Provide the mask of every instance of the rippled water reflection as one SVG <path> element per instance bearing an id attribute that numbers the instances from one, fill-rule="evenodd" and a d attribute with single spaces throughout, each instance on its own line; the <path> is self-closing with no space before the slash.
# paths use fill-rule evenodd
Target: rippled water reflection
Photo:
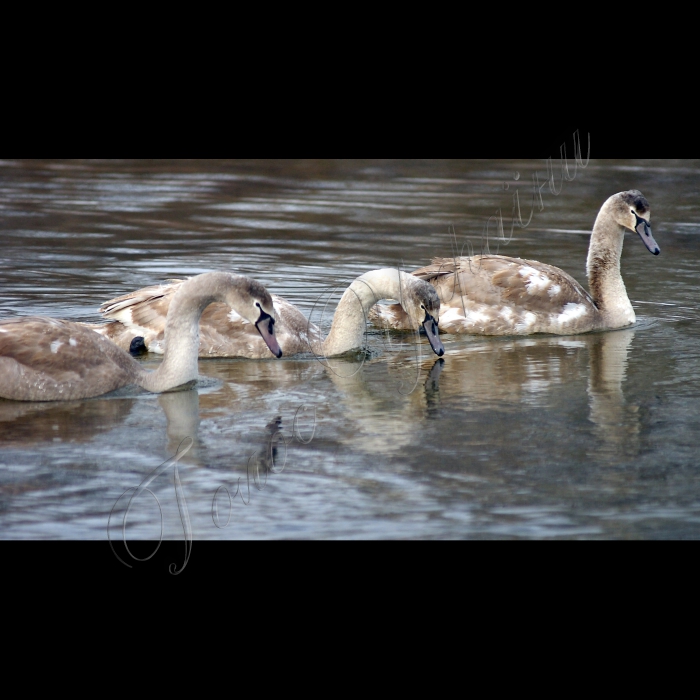
<path id="1" fill-rule="evenodd" d="M 447 352 L 443 362 L 430 353 L 426 338 L 368 330 L 368 352 L 324 365 L 310 357 L 263 361 L 203 360 L 197 389 L 159 396 L 128 389 L 104 398 L 61 404 L 24 404 L 0 400 L 0 533 L 3 538 L 105 539 L 108 513 L 124 490 L 138 486 L 191 436 L 194 444 L 177 465 L 195 538 L 694 538 L 700 536 L 700 422 L 697 412 L 700 374 L 697 303 L 700 161 L 592 161 L 555 195 L 545 188 L 528 228 L 516 228 L 511 242 L 488 241 L 490 249 L 558 265 L 584 283 L 588 234 L 602 201 L 617 191 L 638 187 L 651 202 L 653 233 L 663 252 L 654 259 L 636 238 L 627 237 L 622 258 L 622 273 L 639 320 L 633 329 L 573 337 L 487 338 L 442 336 Z M 95 322 L 101 301 L 162 279 L 218 269 L 247 273 L 295 303 L 327 330 L 338 293 L 358 274 L 383 266 L 417 267 L 460 248 L 482 250 L 486 220 L 500 207 L 509 216 L 513 193 L 518 189 L 525 219 L 530 210 L 532 175 L 546 176 L 545 161 L 5 161 L 0 164 L 0 317 L 35 314 Z M 183 532 L 170 469 L 149 485 L 162 507 L 165 538 L 182 538 Z M 159 506 L 146 495 L 132 509 L 127 533 L 135 537 L 159 537 Z M 143 363 L 153 368 L 161 359 L 151 355 Z M 335 287 L 326 315 L 320 312 Z"/>

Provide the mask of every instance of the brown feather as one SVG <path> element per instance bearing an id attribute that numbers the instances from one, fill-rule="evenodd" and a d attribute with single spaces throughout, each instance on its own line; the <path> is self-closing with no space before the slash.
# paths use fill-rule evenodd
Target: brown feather
<path id="1" fill-rule="evenodd" d="M 115 328 L 103 331 L 127 351 L 132 338 L 143 334 L 145 344 L 150 351 L 160 353 L 164 352 L 164 338 L 165 322 L 170 302 L 184 280 L 171 280 L 166 284 L 150 286 L 114 299 L 102 305 L 101 310 L 104 316 L 115 321 Z M 199 326 L 200 338 L 199 357 L 226 357 L 239 356 L 268 359 L 270 351 L 254 325 L 244 320 L 223 303 L 212 303 L 203 311 Z M 323 338 L 319 329 L 307 319 L 298 309 L 281 297 L 271 294 L 278 320 L 275 330 L 278 343 L 285 356 L 312 351 L 309 342 L 321 342 Z"/>
<path id="2" fill-rule="evenodd" d="M 498 255 L 485 255 L 466 258 L 434 258 L 431 264 L 412 273 L 434 285 L 441 300 L 440 331 L 450 333 L 471 333 L 493 335 L 527 334 L 533 332 L 556 332 L 557 323 L 569 304 L 582 305 L 588 315 L 598 313 L 590 295 L 576 280 L 558 268 L 535 261 Z M 390 328 L 408 328 L 407 319 L 403 318 L 397 306 L 375 307 L 370 311 L 370 318 L 378 325 Z"/>
<path id="3" fill-rule="evenodd" d="M 43 317 L 24 317 L 0 322 L 0 397 L 23 400 L 69 400 L 98 395 L 132 383 L 136 364 L 129 356 L 123 354 L 111 341 L 80 324 Z"/>

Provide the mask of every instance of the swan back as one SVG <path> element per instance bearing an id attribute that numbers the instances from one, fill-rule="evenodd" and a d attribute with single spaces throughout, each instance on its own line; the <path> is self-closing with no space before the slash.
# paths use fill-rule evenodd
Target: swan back
<path id="1" fill-rule="evenodd" d="M 271 349 L 269 342 L 271 333 L 269 321 L 259 322 L 261 314 L 266 314 L 275 324 L 279 318 L 279 307 L 262 284 L 249 278 L 227 273 L 206 273 L 219 277 L 219 285 L 229 289 L 226 300 L 209 303 L 202 311 L 198 328 L 199 346 L 198 353 L 199 357 L 216 356 L 237 356 L 253 358 L 267 358 L 271 351 L 279 357 L 279 339 L 275 339 L 276 349 Z M 170 307 L 180 290 L 195 277 L 187 280 L 172 279 L 162 284 L 146 287 L 108 301 L 99 308 L 104 317 L 113 322 L 94 329 L 110 338 L 123 349 L 128 350 L 132 339 L 137 336 L 142 336 L 149 351 L 162 354 L 166 347 L 165 327 Z M 185 286 L 185 295 L 192 294 Z"/>
<path id="2" fill-rule="evenodd" d="M 138 363 L 108 340 L 79 324 L 45 317 L 26 317 L 0 321 L 0 396 L 10 399 L 32 401 L 75 400 L 103 394 L 136 381 L 142 371 Z"/>
<path id="3" fill-rule="evenodd" d="M 219 273 L 209 273 L 186 279 L 172 279 L 160 284 L 146 287 L 111 300 L 101 305 L 99 310 L 106 318 L 119 321 L 133 329 L 160 333 L 164 332 L 169 309 L 174 296 L 185 285 L 184 297 L 194 295 L 204 276 L 207 282 L 209 300 L 203 296 L 200 303 L 206 308 L 218 297 L 219 301 L 224 295 L 229 311 L 234 308 L 236 314 L 250 323 L 256 323 L 261 310 L 275 319 L 276 315 L 272 297 L 264 286 L 255 280 L 247 277 L 223 272 Z M 191 280 L 196 280 L 193 285 L 186 284 Z"/>
<path id="4" fill-rule="evenodd" d="M 568 332 L 579 332 L 578 326 L 590 322 L 589 313 L 595 313 L 595 307 L 588 293 L 572 278 L 562 270 L 534 261 L 495 255 L 487 255 L 468 258 L 434 258 L 432 264 L 413 273 L 432 285 L 441 299 L 442 307 L 439 323 L 440 330 L 449 333 L 467 333 L 491 335 L 523 335 L 537 332 L 558 333 L 565 327 Z M 400 328 L 412 327 L 410 321 L 397 305 L 373 307 L 369 316 L 379 325 Z"/>

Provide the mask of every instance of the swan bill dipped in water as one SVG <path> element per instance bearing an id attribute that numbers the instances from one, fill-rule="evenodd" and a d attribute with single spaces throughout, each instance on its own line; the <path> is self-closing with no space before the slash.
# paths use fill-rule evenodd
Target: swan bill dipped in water
<path id="1" fill-rule="evenodd" d="M 636 232 L 652 255 L 659 255 L 660 250 L 651 233 L 649 203 L 637 189 L 612 195 L 602 206 L 593 227 L 587 261 L 589 292 L 563 270 L 540 262 L 499 255 L 483 255 L 468 257 L 434 259 L 432 264 L 412 273 L 434 285 L 440 298 L 442 311 L 439 325 L 441 332 L 486 335 L 527 335 L 537 333 L 565 335 L 600 330 L 621 328 L 633 324 L 636 318 L 620 273 L 620 261 L 625 231 Z M 373 307 L 369 316 L 377 325 L 404 328 L 405 324 L 401 309 L 394 305 Z"/>
<path id="2" fill-rule="evenodd" d="M 365 273 L 352 282 L 338 304 L 328 337 L 324 339 L 321 330 L 307 319 L 300 310 L 280 296 L 271 295 L 277 319 L 276 332 L 277 340 L 286 356 L 312 352 L 319 356 L 336 356 L 363 346 L 368 310 L 381 299 L 397 299 L 408 329 L 417 330 L 422 326 L 433 350 L 439 357 L 445 352 L 439 337 L 438 324 L 440 301 L 433 287 L 422 280 L 392 268 L 386 268 Z M 127 349 L 135 336 L 141 336 L 150 352 L 162 353 L 165 348 L 163 331 L 165 318 L 172 300 L 184 281 L 172 280 L 165 284 L 147 287 L 105 303 L 100 310 L 112 323 L 90 326 L 95 330 L 108 336 L 121 347 Z M 213 304 L 204 311 L 200 323 L 199 357 L 246 357 L 255 359 L 269 357 L 268 350 L 249 322 L 223 304 Z"/>
<path id="3" fill-rule="evenodd" d="M 42 317 L 27 317 L 0 322 L 0 398 L 30 401 L 74 400 L 93 397 L 135 383 L 151 392 L 164 392 L 198 379 L 199 320 L 205 308 L 212 303 L 221 302 L 229 306 L 256 327 L 269 352 L 278 357 L 283 354 L 276 340 L 274 326 L 276 317 L 271 297 L 263 286 L 249 278 L 222 272 L 212 272 L 193 277 L 181 286 L 172 300 L 165 323 L 164 335 L 167 348 L 162 363 L 155 371 L 146 371 L 124 350 L 83 324 Z"/>

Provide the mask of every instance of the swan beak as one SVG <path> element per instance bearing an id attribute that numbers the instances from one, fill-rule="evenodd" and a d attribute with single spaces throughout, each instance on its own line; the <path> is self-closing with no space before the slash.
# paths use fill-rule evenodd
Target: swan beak
<path id="1" fill-rule="evenodd" d="M 653 255 L 660 255 L 660 249 L 654 239 L 648 222 L 640 217 L 637 216 L 637 221 L 636 230 L 647 248 Z"/>
<path id="2" fill-rule="evenodd" d="M 255 324 L 256 328 L 272 353 L 274 355 L 279 358 L 283 355 L 282 351 L 275 337 L 274 330 L 274 319 L 269 315 L 262 311 L 261 312 L 260 317 Z"/>
<path id="3" fill-rule="evenodd" d="M 423 322 L 423 326 L 431 346 L 431 347 L 437 356 L 441 358 L 445 351 L 442 343 L 439 338 L 438 324 L 430 314 L 426 312 L 426 316 Z"/>

